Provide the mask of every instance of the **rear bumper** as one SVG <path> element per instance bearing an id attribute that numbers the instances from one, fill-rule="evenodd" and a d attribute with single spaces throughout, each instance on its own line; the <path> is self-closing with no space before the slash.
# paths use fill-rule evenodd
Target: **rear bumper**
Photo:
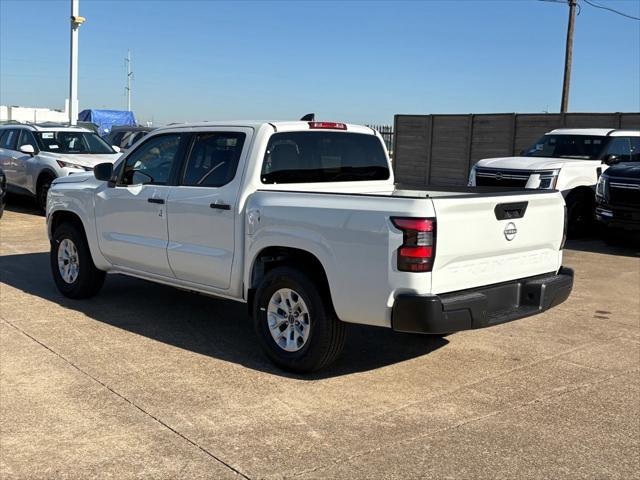
<path id="1" fill-rule="evenodd" d="M 392 327 L 395 331 L 411 333 L 439 334 L 486 327 L 534 315 L 558 305 L 569 297 L 573 284 L 573 269 L 562 267 L 557 274 L 549 274 L 517 280 L 502 284 L 442 295 L 420 295 L 402 294 L 396 298 L 392 312 Z"/>

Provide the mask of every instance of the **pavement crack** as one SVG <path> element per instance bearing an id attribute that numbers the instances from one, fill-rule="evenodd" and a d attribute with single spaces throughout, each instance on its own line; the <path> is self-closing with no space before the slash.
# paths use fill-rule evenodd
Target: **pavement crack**
<path id="1" fill-rule="evenodd" d="M 176 429 L 172 427 L 159 418 L 143 408 L 99 379 L 77 365 L 44 343 L 3 317 L 2 321 L 58 357 L 70 366 L 100 385 L 160 425 L 185 441 L 195 447 L 214 460 L 227 468 L 244 479 L 251 480 L 249 476 L 220 458 L 205 448 Z"/>
<path id="2" fill-rule="evenodd" d="M 597 345 L 597 342 L 590 342 L 559 352 L 555 354 L 546 356 L 524 364 L 492 374 L 485 376 L 460 386 L 451 390 L 446 391 L 432 397 L 411 402 L 405 404 L 385 411 L 381 413 L 371 416 L 374 418 L 385 416 L 396 413 L 411 407 L 422 403 L 429 402 L 442 397 L 454 394 L 463 390 L 470 388 L 487 381 L 496 379 L 508 374 L 515 372 L 552 360 L 560 358 L 565 355 Z M 627 338 L 623 335 L 620 335 L 607 339 L 607 343 L 621 338 Z"/>
<path id="3" fill-rule="evenodd" d="M 504 413 L 544 402 L 545 401 L 555 399 L 579 390 L 624 376 L 630 374 L 640 372 L 640 369 L 632 369 L 580 384 L 562 391 L 540 396 L 528 401 L 518 403 L 483 415 L 462 420 L 452 425 L 433 431 L 406 438 L 399 439 L 370 449 L 364 450 L 342 458 L 338 458 L 326 464 L 322 464 L 312 468 L 287 475 L 283 475 L 283 478 L 293 478 L 323 470 L 382 450 L 394 446 L 427 438 L 491 418 Z"/>

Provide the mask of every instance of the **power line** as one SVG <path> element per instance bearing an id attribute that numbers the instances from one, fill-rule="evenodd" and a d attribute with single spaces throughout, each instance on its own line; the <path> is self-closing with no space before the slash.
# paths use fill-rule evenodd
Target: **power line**
<path id="1" fill-rule="evenodd" d="M 613 13 L 620 15 L 627 18 L 635 20 L 640 21 L 640 17 L 637 17 L 600 4 L 598 4 L 589 0 L 581 0 L 589 5 L 595 8 L 606 10 Z M 569 0 L 537 0 L 539 1 L 548 3 L 567 4 Z M 577 4 L 578 11 L 577 12 L 578 16 L 581 12 L 581 8 L 579 4 Z"/>
<path id="2" fill-rule="evenodd" d="M 589 5 L 593 6 L 593 7 L 609 11 L 627 18 L 635 20 L 640 21 L 640 17 L 636 17 L 625 13 L 606 6 L 595 3 L 589 0 L 581 0 L 583 1 Z"/>

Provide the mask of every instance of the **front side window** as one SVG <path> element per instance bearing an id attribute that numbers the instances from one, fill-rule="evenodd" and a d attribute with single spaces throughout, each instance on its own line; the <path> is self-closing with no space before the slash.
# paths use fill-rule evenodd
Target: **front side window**
<path id="1" fill-rule="evenodd" d="M 112 154 L 116 152 L 101 138 L 97 134 L 90 132 L 68 131 L 44 131 L 42 132 L 36 132 L 36 137 L 41 150 L 54 153 L 67 154 Z"/>
<path id="2" fill-rule="evenodd" d="M 120 132 L 112 133 L 112 134 L 110 138 L 110 144 L 118 146 L 122 146 L 121 142 L 124 136 L 124 135 L 129 132 L 123 131 L 118 131 Z"/>
<path id="3" fill-rule="evenodd" d="M 38 151 L 38 147 L 35 138 L 32 133 L 28 130 L 21 130 L 21 134 L 17 146 L 18 151 L 22 146 L 27 145 L 31 145 L 35 151 Z"/>
<path id="4" fill-rule="evenodd" d="M 246 135 L 238 132 L 208 132 L 197 135 L 191 149 L 184 173 L 182 184 L 189 186 L 219 187 L 228 183 L 234 178 L 240 158 Z"/>
<path id="5" fill-rule="evenodd" d="M 599 159 L 602 151 L 608 137 L 580 135 L 545 135 L 529 149 L 524 152 L 522 156 L 531 157 L 568 158 L 594 160 Z"/>
<path id="6" fill-rule="evenodd" d="M 605 156 L 611 155 L 615 155 L 621 161 L 631 161 L 631 145 L 630 138 L 626 137 L 613 137 L 610 141 L 605 152 Z"/>
<path id="7" fill-rule="evenodd" d="M 166 184 L 168 180 L 179 149 L 181 138 L 181 134 L 167 134 L 153 137 L 144 143 L 127 157 L 121 181 L 121 185 L 128 185 L 149 184 L 162 185 Z"/>
<path id="8" fill-rule="evenodd" d="M 19 130 L 15 129 L 6 129 L 8 130 L 3 130 L 0 136 L 0 148 L 10 149 L 11 150 L 15 150 L 15 146 L 17 141 L 18 133 L 19 135 Z"/>
<path id="9" fill-rule="evenodd" d="M 291 132 L 289 133 L 276 133 L 270 138 L 263 163 L 261 177 L 262 183 L 269 184 L 387 180 L 390 176 L 387 159 L 381 142 L 375 135 L 335 132 Z"/>

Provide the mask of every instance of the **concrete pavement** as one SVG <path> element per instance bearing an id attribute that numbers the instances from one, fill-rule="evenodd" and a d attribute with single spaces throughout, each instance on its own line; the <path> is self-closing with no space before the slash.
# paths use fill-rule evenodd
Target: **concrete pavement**
<path id="1" fill-rule="evenodd" d="M 576 269 L 575 291 L 566 303 L 542 315 L 495 327 L 437 338 L 395 334 L 388 330 L 351 326 L 346 349 L 336 365 L 317 375 L 299 378 L 274 369 L 259 350 L 243 305 L 196 295 L 122 276 L 108 276 L 102 293 L 92 300 L 72 301 L 58 294 L 50 275 L 44 219 L 22 203 L 9 207 L 0 223 L 0 478 L 6 478 L 462 478 L 631 478 L 640 476 L 640 259 L 636 250 L 609 248 L 597 240 L 574 242 L 565 253 L 565 264 Z"/>

